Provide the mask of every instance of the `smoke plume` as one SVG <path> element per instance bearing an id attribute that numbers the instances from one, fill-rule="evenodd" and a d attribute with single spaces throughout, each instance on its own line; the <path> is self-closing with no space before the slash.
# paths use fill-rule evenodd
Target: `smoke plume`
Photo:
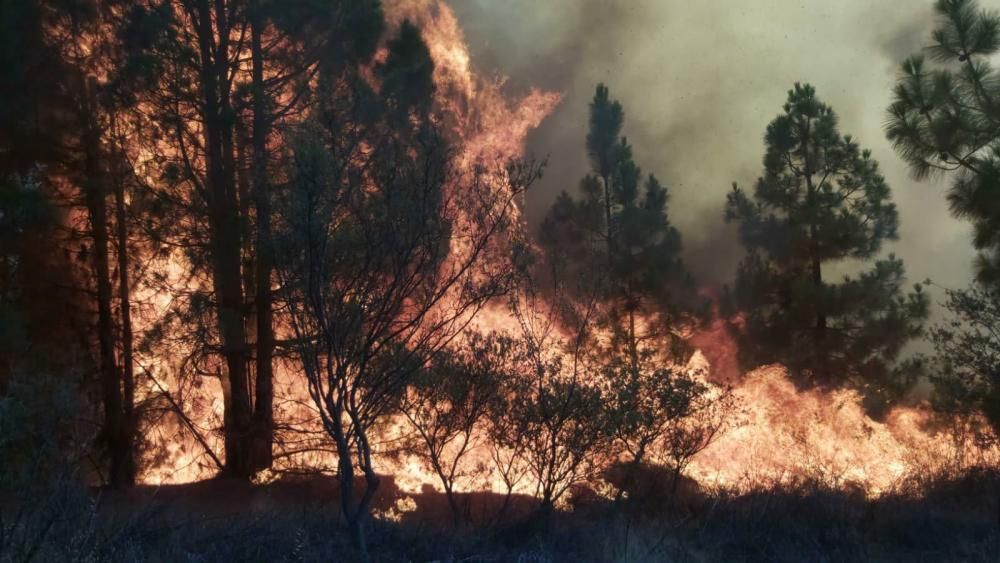
<path id="1" fill-rule="evenodd" d="M 762 170 L 763 134 L 767 123 L 777 115 L 793 82 L 808 82 L 839 115 L 841 132 L 851 134 L 878 159 L 900 211 L 900 240 L 886 245 L 885 253 L 894 252 L 905 260 L 910 281 L 930 279 L 946 287 L 963 287 L 971 278 L 972 251 L 968 226 L 950 217 L 945 200 L 946 179 L 915 182 L 884 136 L 883 126 L 898 68 L 903 59 L 929 41 L 934 23 L 930 0 L 814 2 L 779 0 L 744 2 L 661 0 L 450 0 L 468 39 L 476 66 L 510 77 L 509 88 L 525 90 L 532 86 L 566 93 L 562 103 L 528 140 L 532 153 L 550 158 L 544 183 L 529 196 L 528 216 L 536 225 L 560 189 L 575 190 L 578 179 L 587 172 L 584 142 L 587 125 L 587 106 L 597 82 L 605 82 L 626 108 L 626 133 L 644 170 L 658 175 L 672 189 L 671 218 L 684 234 L 686 260 L 701 283 L 715 285 L 730 282 L 742 252 L 734 229 L 726 225 L 722 217 L 725 195 L 733 181 L 750 188 Z M 847 263 L 838 269 L 848 272 L 855 266 Z"/>

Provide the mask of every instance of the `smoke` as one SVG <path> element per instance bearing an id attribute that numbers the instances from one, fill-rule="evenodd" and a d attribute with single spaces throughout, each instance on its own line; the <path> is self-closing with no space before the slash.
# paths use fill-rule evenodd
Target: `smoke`
<path id="1" fill-rule="evenodd" d="M 733 181 L 750 188 L 762 170 L 763 129 L 780 111 L 788 90 L 796 81 L 813 83 L 820 97 L 839 113 L 842 133 L 850 133 L 879 160 L 900 211 L 900 239 L 884 248 L 904 258 L 912 282 L 929 278 L 946 287 L 963 287 L 971 278 L 972 251 L 969 227 L 949 216 L 945 200 L 946 180 L 914 181 L 882 132 L 899 63 L 927 42 L 934 24 L 930 0 L 811 2 L 776 0 L 749 2 L 661 0 L 450 0 L 465 32 L 477 67 L 510 77 L 509 88 L 519 92 L 533 86 L 565 92 L 564 101 L 529 139 L 529 149 L 536 155 L 550 157 L 546 177 L 529 197 L 527 215 L 536 225 L 560 189 L 573 190 L 588 168 L 584 148 L 588 103 L 598 82 L 606 82 L 627 111 L 626 131 L 642 168 L 659 176 L 671 189 L 671 218 L 684 235 L 686 260 L 702 284 L 730 283 L 742 251 L 734 229 L 722 220 L 725 195 Z M 856 266 L 847 263 L 836 269 L 848 272 Z"/>

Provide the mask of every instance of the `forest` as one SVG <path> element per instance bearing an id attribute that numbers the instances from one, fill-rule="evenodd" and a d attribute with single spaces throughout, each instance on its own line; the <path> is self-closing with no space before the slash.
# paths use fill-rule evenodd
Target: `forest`
<path id="1" fill-rule="evenodd" d="M 0 561 L 997 561 L 1000 555 L 1000 70 L 1000 7 L 975 0 L 930 0 L 894 42 L 879 99 L 843 94 L 864 76 L 848 43 L 812 47 L 839 53 L 752 102 L 755 130 L 734 126 L 712 147 L 690 148 L 715 134 L 728 102 L 710 81 L 684 76 L 670 95 L 652 86 L 658 78 L 607 69 L 563 85 L 571 61 L 525 39 L 532 33 L 571 36 L 573 46 L 600 41 L 573 23 L 558 31 L 533 3 L 472 0 L 0 0 Z M 918 209 L 956 224 L 969 273 L 938 280 L 954 251 L 920 242 L 945 236 Z M 718 53 L 656 53 L 662 70 L 703 54 L 706 69 L 755 45 L 718 41 Z M 700 105 L 690 122 L 642 114 L 653 99 Z M 753 168 L 689 155 L 724 152 L 730 142 L 752 151 Z M 709 37 L 726 26 L 684 17 L 684 3 L 662 3 L 673 18 Z M 718 185 L 676 181 L 686 169 L 716 171 L 730 180 Z M 589 0 L 578 8 L 606 29 L 617 25 Z M 653 44 L 640 30 L 621 23 L 632 44 Z M 709 224 L 689 202 L 709 200 Z M 759 33 L 782 35 L 777 21 Z"/>

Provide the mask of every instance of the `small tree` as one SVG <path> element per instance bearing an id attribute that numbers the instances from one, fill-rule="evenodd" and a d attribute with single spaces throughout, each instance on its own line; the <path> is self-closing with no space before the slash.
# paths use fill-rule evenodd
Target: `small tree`
<path id="1" fill-rule="evenodd" d="M 580 181 L 577 198 L 562 191 L 542 223 L 540 240 L 551 260 L 560 262 L 567 276 L 580 278 L 580 283 L 567 288 L 574 298 L 586 301 L 599 294 L 600 306 L 594 309 L 591 324 L 609 332 L 613 338 L 601 345 L 606 348 L 605 355 L 624 355 L 634 371 L 638 367 L 642 348 L 652 342 L 658 348 L 664 341 L 680 356 L 683 329 L 696 321 L 702 304 L 695 294 L 693 284 L 680 257 L 681 236 L 668 217 L 669 192 L 653 174 L 645 175 L 633 159 L 631 146 L 623 135 L 624 111 L 620 103 L 610 97 L 609 89 L 602 84 L 597 86 L 590 108 L 590 127 L 586 141 L 592 171 Z"/>
<path id="2" fill-rule="evenodd" d="M 975 0 L 938 0 L 935 5 L 939 23 L 926 53 L 941 65 L 934 67 L 922 53 L 905 60 L 889 111 L 886 133 L 915 176 L 923 178 L 933 174 L 949 174 L 954 178 L 948 196 L 952 214 L 973 223 L 975 230 L 974 245 L 981 251 L 976 265 L 980 281 L 993 284 L 1000 282 L 1000 115 L 1000 78 L 989 61 L 1000 49 L 1000 14 L 994 10 L 981 10 Z"/>
<path id="3" fill-rule="evenodd" d="M 592 306 L 578 308 L 580 301 L 568 298 L 560 270 L 553 266 L 548 284 L 539 287 L 537 279 L 525 272 L 510 300 L 511 310 L 520 327 L 520 334 L 513 337 L 506 368 L 491 418 L 494 428 L 490 435 L 498 442 L 500 452 L 517 452 L 537 488 L 536 493 L 540 498 L 538 513 L 546 519 L 554 506 L 571 487 L 594 479 L 602 467 L 609 439 L 604 400 L 596 375 L 587 371 L 583 350 Z M 562 320 L 571 317 L 578 319 L 580 324 L 567 329 Z M 515 462 L 512 458 L 497 458 L 511 468 Z M 575 308 L 572 314 L 566 313 L 569 308 Z"/>
<path id="4" fill-rule="evenodd" d="M 823 265 L 846 259 L 870 260 L 879 253 L 885 240 L 897 237 L 898 216 L 886 183 L 870 153 L 837 131 L 837 119 L 832 109 L 817 99 L 812 86 L 795 84 L 782 113 L 769 124 L 766 134 L 765 172 L 750 195 L 735 185 L 727 198 L 726 219 L 739 223 L 741 240 L 750 253 L 741 264 L 733 296 L 736 306 L 746 314 L 746 329 L 740 349 L 748 366 L 781 361 L 804 380 L 822 384 L 851 381 L 861 385 L 882 403 L 900 387 L 890 365 L 906 342 L 919 334 L 928 313 L 928 301 L 918 285 L 912 293 L 903 293 L 904 271 L 902 262 L 891 255 L 862 276 L 832 285 L 824 276 Z"/>
<path id="5" fill-rule="evenodd" d="M 602 467 L 601 445 L 608 443 L 604 418 L 602 397 L 598 386 L 568 374 L 567 355 L 555 353 L 551 359 L 545 359 L 546 354 L 521 341 L 522 348 L 515 356 L 516 370 L 505 377 L 502 391 L 510 400 L 504 405 L 509 411 L 494 414 L 515 430 L 509 438 L 499 437 L 503 447 L 510 451 L 519 449 L 531 476 L 535 480 L 540 501 L 539 513 L 546 517 L 564 494 L 574 486 L 592 480 Z"/>
<path id="6" fill-rule="evenodd" d="M 616 441 L 628 458 L 630 465 L 637 467 L 642 464 L 650 450 L 662 436 L 665 429 L 671 420 L 684 415 L 687 409 L 684 399 L 675 393 L 675 386 L 679 378 L 672 369 L 664 367 L 655 368 L 652 350 L 643 350 L 640 357 L 641 367 L 636 371 L 628 363 L 618 360 L 604 366 L 603 381 L 607 387 L 606 393 L 610 411 L 615 414 L 611 426 Z"/>
<path id="7" fill-rule="evenodd" d="M 481 445 L 483 419 L 496 397 L 499 371 L 510 350 L 508 340 L 471 333 L 463 345 L 439 354 L 431 361 L 431 365 L 417 373 L 405 391 L 400 410 L 414 431 L 412 451 L 437 475 L 444 489 L 456 528 L 461 525 L 462 515 L 455 492 L 456 483 L 469 474 L 463 464 L 468 454 Z"/>
<path id="8" fill-rule="evenodd" d="M 674 470 L 674 481 L 695 455 L 707 447 L 731 420 L 736 402 L 730 390 L 713 384 L 704 379 L 704 373 L 693 373 L 678 367 L 654 367 L 666 363 L 647 350 L 641 355 L 642 369 L 633 371 L 626 364 L 616 363 L 605 366 L 602 380 L 605 386 L 606 408 L 610 416 L 609 429 L 619 452 L 624 455 L 625 471 L 620 494 L 633 487 L 640 468 L 646 461 L 665 462 Z"/>
<path id="9" fill-rule="evenodd" d="M 381 91 L 372 91 L 364 81 L 328 83 L 321 110 L 294 135 L 289 187 L 278 232 L 279 242 L 277 268 L 296 350 L 324 427 L 337 446 L 342 508 L 354 544 L 364 550 L 364 528 L 378 481 L 370 430 L 397 408 L 406 385 L 457 338 L 484 305 L 510 287 L 514 273 L 498 240 L 519 227 L 513 211 L 525 189 L 540 173 L 536 165 L 515 163 L 499 169 L 483 167 L 471 174 L 456 168 L 450 148 L 434 127 L 431 108 L 433 63 L 416 27 L 404 23 L 397 39 L 390 41 L 387 61 L 377 69 L 382 81 Z M 356 470 L 363 475 L 367 486 L 358 499 L 353 486 Z"/>
<path id="10" fill-rule="evenodd" d="M 502 352 L 505 361 L 497 379 L 497 389 L 489 408 L 485 430 L 492 468 L 504 486 L 504 500 L 495 517 L 495 522 L 501 522 L 507 513 L 514 490 L 531 472 L 525 457 L 526 441 L 521 433 L 526 430 L 518 417 L 512 416 L 513 401 L 515 397 L 509 394 L 510 386 L 506 379 L 515 371 L 511 364 L 516 360 L 512 351 L 517 350 L 518 342 L 514 337 L 506 334 L 497 334 L 493 336 L 498 345 L 494 349 Z"/>
<path id="11" fill-rule="evenodd" d="M 684 415 L 669 419 L 665 427 L 656 458 L 666 464 L 672 471 L 672 490 L 676 491 L 681 475 L 695 457 L 707 448 L 726 430 L 740 424 L 739 399 L 731 389 L 712 385 L 693 377 L 676 380 L 672 393 L 675 403 L 684 405 Z"/>
<path id="12" fill-rule="evenodd" d="M 683 397 L 672 395 L 683 376 L 676 367 L 685 358 L 684 334 L 700 320 L 703 305 L 681 260 L 681 236 L 668 218 L 669 191 L 651 174 L 645 177 L 632 157 L 632 148 L 622 134 L 625 113 L 620 103 L 611 98 L 608 88 L 599 84 L 590 107 L 589 129 L 586 144 L 592 171 L 581 181 L 576 198 L 563 191 L 551 208 L 542 226 L 541 239 L 549 264 L 562 280 L 563 302 L 556 310 L 564 323 L 575 328 L 581 341 L 573 345 L 582 352 L 574 363 L 584 363 L 593 382 L 600 385 L 614 440 L 628 458 L 628 482 L 672 419 L 685 415 Z"/>
<path id="13" fill-rule="evenodd" d="M 1000 432 L 1000 296 L 997 289 L 991 285 L 976 285 L 968 289 L 959 291 L 948 290 L 945 306 L 953 316 L 947 324 L 935 327 L 930 332 L 930 337 L 935 347 L 941 370 L 932 377 L 935 383 L 937 407 L 949 413 L 964 414 L 978 410 L 983 412 L 996 430 Z"/>

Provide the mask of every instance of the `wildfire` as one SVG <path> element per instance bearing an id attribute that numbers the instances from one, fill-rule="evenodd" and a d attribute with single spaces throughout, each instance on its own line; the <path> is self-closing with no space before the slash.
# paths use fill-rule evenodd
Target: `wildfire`
<path id="1" fill-rule="evenodd" d="M 733 386 L 743 408 L 733 426 L 694 459 L 687 473 L 704 486 L 741 490 L 776 484 L 811 482 L 837 488 L 852 487 L 874 497 L 906 485 L 908 480 L 971 468 L 997 465 L 1000 456 L 993 433 L 974 430 L 988 427 L 983 421 L 955 418 L 942 428 L 927 406 L 894 408 L 881 420 L 874 420 L 865 412 L 859 392 L 852 390 L 798 390 L 782 365 L 763 366 L 743 376 L 736 372 L 736 344 L 725 328 L 726 320 L 718 317 L 713 324 L 690 338 L 697 348 L 689 367 L 707 372 L 712 380 Z"/>
<path id="2" fill-rule="evenodd" d="M 996 461 L 997 451 L 990 448 L 964 447 L 954 432 L 931 432 L 931 415 L 928 410 L 915 408 L 896 408 L 882 421 L 873 420 L 863 410 L 859 394 L 844 390 L 832 392 L 797 390 L 781 365 L 761 367 L 745 376 L 737 391 L 746 408 L 744 424 L 729 431 L 695 458 L 689 472 L 701 484 L 741 489 L 768 484 L 810 481 L 833 487 L 856 487 L 871 495 L 878 495 L 903 485 L 906 479 L 916 477 L 918 471 L 929 475 L 948 470 L 956 470 Z"/>
<path id="3" fill-rule="evenodd" d="M 480 162 L 504 161 L 523 156 L 525 136 L 542 122 L 560 102 L 562 94 L 531 89 L 527 95 L 512 101 L 503 93 L 505 78 L 485 79 L 474 72 L 464 35 L 453 12 L 443 0 L 390 0 L 385 3 L 388 20 L 395 26 L 406 20 L 414 22 L 421 30 L 435 64 L 434 78 L 438 93 L 438 102 L 443 108 L 452 136 L 460 141 L 462 155 L 459 165 L 472 166 Z"/>
<path id="4" fill-rule="evenodd" d="M 930 412 L 910 407 L 893 410 L 883 422 L 866 416 L 856 392 L 797 391 L 781 366 L 766 366 L 740 378 L 721 323 L 693 338 L 694 345 L 706 351 L 692 359 L 692 369 L 706 370 L 712 379 L 734 385 L 743 405 L 742 421 L 695 458 L 687 473 L 703 485 L 736 488 L 752 486 L 764 480 L 783 482 L 813 478 L 835 486 L 853 485 L 875 496 L 891 489 L 918 469 L 968 466 L 1000 458 L 998 452 L 960 445 L 948 434 L 929 431 Z M 554 110 L 562 94 L 534 89 L 513 100 L 504 91 L 504 78 L 482 78 L 474 69 L 465 39 L 453 12 L 443 0 L 387 0 L 384 5 L 391 26 L 410 20 L 419 26 L 436 65 L 434 76 L 444 123 L 459 149 L 459 166 L 470 169 L 482 162 L 505 161 L 523 156 L 526 136 Z M 171 386 L 174 359 L 152 357 L 142 383 L 149 393 L 170 392 L 191 422 L 187 427 L 180 423 L 146 439 L 160 441 L 161 460 L 142 477 L 148 483 L 182 483 L 211 476 L 216 469 L 203 453 L 206 447 L 221 452 L 221 439 L 210 430 L 221 424 L 221 393 L 217 385 L 179 390 Z M 332 465 L 304 380 L 292 367 L 279 365 L 276 370 L 276 420 L 306 427 L 292 451 L 276 459 L 276 469 Z M 397 483 L 404 491 L 416 492 L 426 485 L 439 486 L 433 474 L 413 459 L 396 455 L 384 458 L 382 468 L 397 473 Z M 516 328 L 516 323 L 507 312 L 488 308 L 475 322 L 482 328 Z M 498 480 L 488 476 L 460 484 L 459 489 L 501 489 Z M 405 429 L 398 420 L 385 427 L 386 450 Z M 155 317 L 171 297 L 164 295 L 140 296 L 158 306 L 145 314 Z M 175 268 L 167 266 L 164 283 L 184 283 Z M 477 467 L 488 464 L 488 452 L 477 452 L 468 463 Z M 201 432 L 198 441 L 189 437 Z"/>

